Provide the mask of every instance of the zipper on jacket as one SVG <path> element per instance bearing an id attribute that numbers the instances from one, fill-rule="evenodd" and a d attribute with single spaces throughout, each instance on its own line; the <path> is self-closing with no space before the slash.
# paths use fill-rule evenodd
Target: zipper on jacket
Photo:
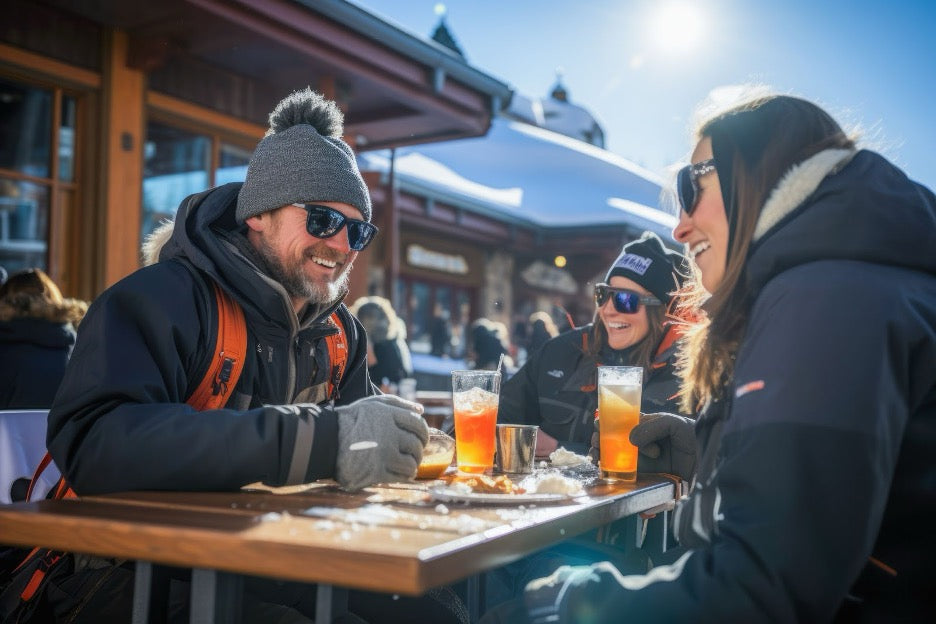
<path id="1" fill-rule="evenodd" d="M 298 360 L 298 339 L 297 332 L 292 332 L 291 341 L 293 345 L 293 349 L 291 355 L 288 359 L 287 366 L 287 378 L 286 403 L 293 403 L 296 395 L 296 384 Z"/>

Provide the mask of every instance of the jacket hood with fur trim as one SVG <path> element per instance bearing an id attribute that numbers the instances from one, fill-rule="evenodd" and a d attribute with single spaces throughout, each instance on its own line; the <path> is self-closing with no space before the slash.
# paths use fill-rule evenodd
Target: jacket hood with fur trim
<path id="1" fill-rule="evenodd" d="M 756 291 L 779 273 L 799 265 L 819 260 L 840 259 L 895 266 L 936 274 L 936 199 L 931 190 L 907 178 L 902 171 L 874 152 L 833 149 L 821 152 L 795 166 L 782 178 L 769 197 L 758 220 L 747 266 L 748 283 Z"/>
<path id="2" fill-rule="evenodd" d="M 65 298 L 61 304 L 54 304 L 43 298 L 22 293 L 18 293 L 0 299 L 0 322 L 4 322 L 19 319 L 34 319 L 59 323 L 72 323 L 76 328 L 87 310 L 88 305 L 85 301 L 69 298 Z"/>

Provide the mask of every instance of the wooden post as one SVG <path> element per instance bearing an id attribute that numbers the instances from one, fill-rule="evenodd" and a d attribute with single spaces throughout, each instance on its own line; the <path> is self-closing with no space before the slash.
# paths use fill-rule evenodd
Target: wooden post
<path id="1" fill-rule="evenodd" d="M 396 283 L 399 277 L 400 269 L 400 246 L 399 223 L 399 212 L 396 200 L 395 168 L 396 148 L 391 148 L 386 205 L 387 209 L 387 235 L 385 243 L 385 286 L 386 295 L 395 309 L 400 309 L 401 302 L 397 301 L 397 294 Z"/>
<path id="2" fill-rule="evenodd" d="M 127 67 L 128 35 L 121 30 L 111 30 L 106 36 L 106 57 L 103 73 L 101 119 L 103 154 L 103 223 L 103 270 L 104 286 L 109 286 L 140 266 L 140 233 L 142 195 L 143 143 L 145 137 L 144 72 Z"/>

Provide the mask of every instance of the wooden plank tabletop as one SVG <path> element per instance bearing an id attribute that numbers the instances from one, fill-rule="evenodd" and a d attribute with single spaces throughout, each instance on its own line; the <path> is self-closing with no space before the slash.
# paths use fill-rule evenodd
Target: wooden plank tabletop
<path id="1" fill-rule="evenodd" d="M 597 485 L 587 489 L 587 495 L 559 504 L 515 505 L 468 505 L 427 502 L 420 483 L 366 489 L 358 493 L 347 493 L 328 483 L 278 489 L 262 488 L 238 492 L 139 492 L 0 506 L 0 543 L 44 547 L 193 568 L 204 568 L 408 595 L 422 595 L 428 588 L 451 583 L 513 561 L 545 546 L 672 500 L 674 488 L 672 481 L 656 475 L 642 475 L 636 484 Z"/>

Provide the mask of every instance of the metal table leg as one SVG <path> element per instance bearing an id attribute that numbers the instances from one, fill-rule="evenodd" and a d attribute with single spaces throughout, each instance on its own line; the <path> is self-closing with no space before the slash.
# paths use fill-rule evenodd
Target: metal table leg
<path id="1" fill-rule="evenodd" d="M 167 620 L 168 611 L 169 577 L 168 569 L 163 566 L 156 565 L 143 561 L 136 561 L 135 566 L 132 619 L 132 624 L 146 624 L 150 622 L 163 622 Z"/>
<path id="2" fill-rule="evenodd" d="M 315 621 L 320 622 L 329 623 L 335 618 L 348 612 L 348 589 L 339 588 L 326 584 L 318 584 L 316 590 L 316 608 Z"/>
<path id="3" fill-rule="evenodd" d="M 469 617 L 469 621 L 473 624 L 479 621 L 484 612 L 485 602 L 485 573 L 480 573 L 470 577 L 466 581 L 466 598 Z"/>
<path id="4" fill-rule="evenodd" d="M 191 589 L 191 602 L 190 623 L 195 624 L 240 624 L 242 611 L 242 599 L 243 577 L 235 574 L 195 568 L 192 572 Z"/>

